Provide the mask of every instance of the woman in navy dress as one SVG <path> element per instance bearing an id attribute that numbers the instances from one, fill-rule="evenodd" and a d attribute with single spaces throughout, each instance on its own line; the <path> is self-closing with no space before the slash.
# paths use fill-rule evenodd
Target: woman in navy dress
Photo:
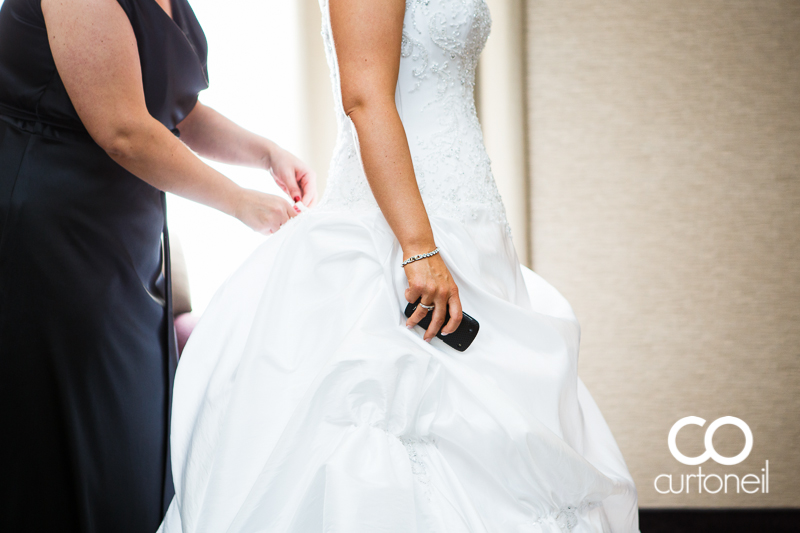
<path id="1" fill-rule="evenodd" d="M 0 429 L 0 531 L 155 532 L 173 493 L 168 456 L 168 425 L 171 385 L 177 359 L 172 321 L 168 239 L 164 191 L 176 193 L 235 216 L 254 229 L 269 234 L 295 214 L 291 204 L 275 196 L 243 189 L 203 163 L 190 150 L 221 161 L 265 168 L 294 200 L 314 203 L 314 175 L 300 161 L 268 140 L 246 131 L 197 101 L 198 93 L 208 87 L 206 38 L 186 0 L 5 0 L 0 11 Z"/>

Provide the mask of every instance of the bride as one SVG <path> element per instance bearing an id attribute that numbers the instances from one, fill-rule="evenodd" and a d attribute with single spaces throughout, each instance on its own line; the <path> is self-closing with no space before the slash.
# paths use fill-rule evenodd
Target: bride
<path id="1" fill-rule="evenodd" d="M 555 289 L 518 262 L 483 143 L 473 99 L 475 67 L 492 23 L 484 0 L 321 0 L 323 30 L 336 98 L 339 129 L 326 195 L 320 205 L 293 219 L 259 248 L 218 292 L 186 347 L 175 381 L 171 441 L 176 493 L 160 532 L 448 532 L 638 531 L 636 490 L 610 430 L 577 373 L 579 326 L 569 305 Z M 455 332 L 463 309 L 480 322 L 480 332 L 466 352 L 455 351 L 434 334 Z M 419 298 L 422 304 L 408 320 L 402 310 Z M 428 312 L 433 316 L 427 332 L 416 325 Z"/>

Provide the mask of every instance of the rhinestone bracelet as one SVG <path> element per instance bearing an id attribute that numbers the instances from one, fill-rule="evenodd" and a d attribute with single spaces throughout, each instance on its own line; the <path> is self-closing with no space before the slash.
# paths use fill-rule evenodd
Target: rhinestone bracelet
<path id="1" fill-rule="evenodd" d="M 437 246 L 433 251 L 426 253 L 413 256 L 409 258 L 402 262 L 402 267 L 404 267 L 411 263 L 439 254 L 440 250 Z"/>

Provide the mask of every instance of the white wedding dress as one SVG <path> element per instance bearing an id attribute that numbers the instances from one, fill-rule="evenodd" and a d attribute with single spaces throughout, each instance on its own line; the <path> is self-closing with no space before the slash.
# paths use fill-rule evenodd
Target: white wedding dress
<path id="1" fill-rule="evenodd" d="M 339 133 L 326 193 L 320 205 L 296 217 L 267 240 L 220 289 L 189 341 L 177 371 L 172 414 L 171 448 L 176 494 L 160 532 L 397 533 L 638 531 L 636 489 L 610 430 L 577 373 L 580 328 L 569 305 L 555 289 L 518 262 L 483 143 L 473 99 L 475 66 L 491 27 L 485 0 L 407 0 L 396 101 L 411 149 L 416 175 L 441 253 L 460 290 L 464 309 L 480 322 L 480 332 L 472 346 L 461 354 L 435 339 L 429 344 L 404 324 L 406 278 L 401 267 L 402 251 L 371 194 L 362 168 L 354 125 L 342 111 L 336 57 L 329 23 L 328 0 L 321 0 L 323 29 L 338 109 Z"/>

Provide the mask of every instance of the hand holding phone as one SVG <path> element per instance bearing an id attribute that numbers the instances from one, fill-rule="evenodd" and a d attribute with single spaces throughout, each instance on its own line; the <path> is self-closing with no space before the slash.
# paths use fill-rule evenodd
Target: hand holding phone
<path id="1" fill-rule="evenodd" d="M 478 333 L 479 329 L 479 322 L 465 312 L 462 312 L 462 320 L 459 326 L 453 333 L 446 335 L 442 335 L 441 330 L 435 335 L 445 343 L 458 351 L 463 352 L 471 345 Z M 417 308 L 421 300 L 419 298 L 416 302 L 408 304 L 404 313 L 406 317 L 410 318 Z M 426 330 L 429 327 L 432 313 L 428 312 L 416 325 Z M 446 315 L 443 323 L 447 324 L 450 318 L 449 311 L 446 311 Z"/>

